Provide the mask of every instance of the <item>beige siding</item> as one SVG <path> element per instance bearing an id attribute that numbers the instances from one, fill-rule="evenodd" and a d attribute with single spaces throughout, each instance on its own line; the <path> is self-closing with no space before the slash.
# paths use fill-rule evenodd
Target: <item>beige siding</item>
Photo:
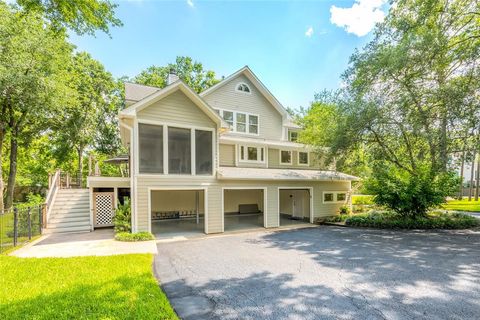
<path id="1" fill-rule="evenodd" d="M 319 161 L 317 155 L 313 152 L 309 153 L 309 166 L 302 165 L 298 165 L 298 151 L 292 151 L 292 165 L 284 164 L 280 164 L 280 149 L 273 149 L 269 148 L 268 153 L 268 168 L 275 168 L 286 169 L 290 168 L 301 169 L 318 169 L 316 170 L 322 169 Z"/>
<path id="2" fill-rule="evenodd" d="M 177 91 L 162 99 L 152 104 L 139 112 L 137 115 L 139 120 L 147 120 L 172 123 L 194 127 L 216 127 L 213 121 L 181 91 Z"/>
<path id="3" fill-rule="evenodd" d="M 235 166 L 235 145 L 220 144 L 219 147 L 219 154 L 220 152 L 219 158 L 219 162 L 220 166 Z"/>
<path id="4" fill-rule="evenodd" d="M 149 222 L 148 199 L 148 192 L 149 188 L 174 188 L 178 187 L 185 188 L 207 188 L 207 209 L 208 233 L 215 233 L 222 232 L 222 216 L 223 212 L 222 203 L 222 188 L 236 188 L 240 187 L 251 188 L 266 188 L 267 205 L 265 210 L 266 214 L 266 228 L 279 227 L 279 187 L 296 188 L 300 188 L 313 187 L 313 218 L 322 217 L 336 214 L 339 208 L 342 204 L 323 204 L 323 192 L 328 191 L 350 191 L 350 182 L 314 182 L 250 181 L 221 181 L 214 179 L 196 179 L 157 177 L 139 177 L 137 180 L 137 209 L 138 231 L 146 231 L 150 230 Z"/>
<path id="5" fill-rule="evenodd" d="M 212 107 L 216 109 L 224 109 L 236 111 L 242 111 L 259 115 L 259 133 L 258 138 L 278 140 L 282 140 L 283 127 L 282 126 L 282 116 L 264 97 L 245 76 L 241 75 L 233 79 L 226 84 L 203 97 L 206 102 Z M 251 88 L 251 93 L 248 94 L 236 91 L 236 85 L 241 82 L 245 83 Z M 244 135 L 241 136 L 257 137 L 256 135 Z M 235 135 L 233 132 L 228 135 Z"/>

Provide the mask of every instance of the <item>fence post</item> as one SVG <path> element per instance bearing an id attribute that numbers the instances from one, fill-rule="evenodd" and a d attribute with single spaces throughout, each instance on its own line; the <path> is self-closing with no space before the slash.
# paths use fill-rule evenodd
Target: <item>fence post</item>
<path id="1" fill-rule="evenodd" d="M 18 208 L 14 207 L 13 211 L 14 215 L 14 247 L 17 246 L 18 230 Z"/>
<path id="2" fill-rule="evenodd" d="M 30 241 L 32 236 L 31 228 L 32 230 L 31 221 L 31 208 L 29 207 L 27 211 L 28 227 L 28 235 Z"/>
<path id="3" fill-rule="evenodd" d="M 42 215 L 43 205 L 39 205 L 38 209 L 39 229 L 39 234 L 41 234 L 42 233 L 43 219 Z"/>

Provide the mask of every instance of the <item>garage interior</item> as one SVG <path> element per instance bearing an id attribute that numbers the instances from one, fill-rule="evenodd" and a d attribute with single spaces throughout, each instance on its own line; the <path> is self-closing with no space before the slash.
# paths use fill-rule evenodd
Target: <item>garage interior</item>
<path id="1" fill-rule="evenodd" d="M 151 190 L 151 229 L 153 234 L 158 238 L 168 238 L 178 236 L 190 236 L 204 233 L 205 194 L 204 190 Z"/>
<path id="2" fill-rule="evenodd" d="M 297 224 L 310 223 L 310 189 L 280 189 L 279 194 L 280 226 L 284 226 L 288 225 Z"/>
<path id="3" fill-rule="evenodd" d="M 225 189 L 224 192 L 224 231 L 231 231 L 265 227 L 264 226 L 264 189 Z"/>

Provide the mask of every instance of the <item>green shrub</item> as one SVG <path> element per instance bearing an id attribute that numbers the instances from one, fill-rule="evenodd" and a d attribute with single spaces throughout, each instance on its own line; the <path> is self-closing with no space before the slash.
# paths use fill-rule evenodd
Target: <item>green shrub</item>
<path id="1" fill-rule="evenodd" d="M 115 233 L 126 232 L 131 232 L 131 206 L 129 197 L 124 199 L 124 204 L 119 204 L 115 212 L 115 215 L 113 220 L 114 222 L 114 227 Z"/>
<path id="2" fill-rule="evenodd" d="M 119 232 L 115 234 L 115 240 L 120 241 L 130 242 L 154 240 L 155 238 L 151 233 L 147 232 L 129 233 L 131 232 Z"/>
<path id="3" fill-rule="evenodd" d="M 349 226 L 367 227 L 391 229 L 465 229 L 480 226 L 480 220 L 471 216 L 459 213 L 432 212 L 427 215 L 413 218 L 414 217 L 405 217 L 393 212 L 383 211 L 372 211 L 366 214 L 361 214 L 349 216 L 345 221 L 345 224 Z"/>
<path id="4" fill-rule="evenodd" d="M 351 210 L 349 206 L 347 205 L 342 205 L 339 209 L 339 214 L 342 215 L 346 215 L 351 214 Z"/>
<path id="5" fill-rule="evenodd" d="M 44 205 L 44 199 L 41 195 L 37 194 L 29 193 L 26 197 L 27 202 L 18 203 L 13 206 L 17 209 L 18 225 L 17 234 L 19 237 L 28 235 L 29 224 L 28 221 L 28 211 L 30 208 L 31 230 L 33 235 L 38 234 L 39 224 L 40 224 L 38 212 L 39 212 L 39 206 Z M 9 237 L 14 237 L 13 224 L 12 229 L 7 231 L 6 235 Z"/>
<path id="6" fill-rule="evenodd" d="M 373 197 L 372 195 L 353 195 L 352 198 L 352 205 L 372 205 L 374 204 Z"/>
<path id="7" fill-rule="evenodd" d="M 417 168 L 416 172 L 412 173 L 394 166 L 383 163 L 376 163 L 371 177 L 365 183 L 366 190 L 374 195 L 373 201 L 378 205 L 383 206 L 405 217 L 412 217 L 425 216 L 430 209 L 432 209 L 445 202 L 446 197 L 456 190 L 458 180 L 453 173 L 432 174 L 427 167 L 421 167 Z"/>

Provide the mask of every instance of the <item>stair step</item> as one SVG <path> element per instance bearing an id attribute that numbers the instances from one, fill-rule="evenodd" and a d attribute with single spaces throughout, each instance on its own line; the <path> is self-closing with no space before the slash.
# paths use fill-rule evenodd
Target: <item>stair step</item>
<path id="1" fill-rule="evenodd" d="M 52 210 L 67 210 L 78 211 L 85 210 L 89 211 L 90 207 L 90 204 L 88 203 L 84 203 L 80 204 L 54 204 L 54 207 L 53 205 Z"/>
<path id="2" fill-rule="evenodd" d="M 44 228 L 44 232 L 45 234 L 60 233 L 66 233 L 85 232 L 90 232 L 91 230 L 90 226 L 82 226 L 78 227 L 68 227 L 49 229 L 51 228 L 45 229 Z"/>
<path id="3" fill-rule="evenodd" d="M 89 217 L 90 215 L 91 214 L 87 211 L 68 212 L 61 212 L 63 211 L 57 212 L 53 211 L 50 217 L 50 219 L 56 218 L 59 219 L 71 217 Z"/>
<path id="4" fill-rule="evenodd" d="M 89 195 L 58 195 L 57 193 L 55 200 L 58 201 L 83 201 L 81 200 L 88 201 L 89 199 Z"/>
<path id="5" fill-rule="evenodd" d="M 48 225 L 48 229 L 53 229 L 71 227 L 88 227 L 90 226 L 90 222 L 88 219 L 87 221 L 77 222 L 79 221 L 67 222 L 63 221 L 61 222 L 53 223 L 49 223 Z"/>
<path id="6" fill-rule="evenodd" d="M 49 224 L 61 223 L 66 222 L 78 222 L 80 223 L 85 222 L 90 223 L 90 218 L 88 215 L 80 216 L 72 216 L 64 215 L 66 216 L 62 216 L 56 217 L 58 216 L 52 216 L 49 220 Z"/>

